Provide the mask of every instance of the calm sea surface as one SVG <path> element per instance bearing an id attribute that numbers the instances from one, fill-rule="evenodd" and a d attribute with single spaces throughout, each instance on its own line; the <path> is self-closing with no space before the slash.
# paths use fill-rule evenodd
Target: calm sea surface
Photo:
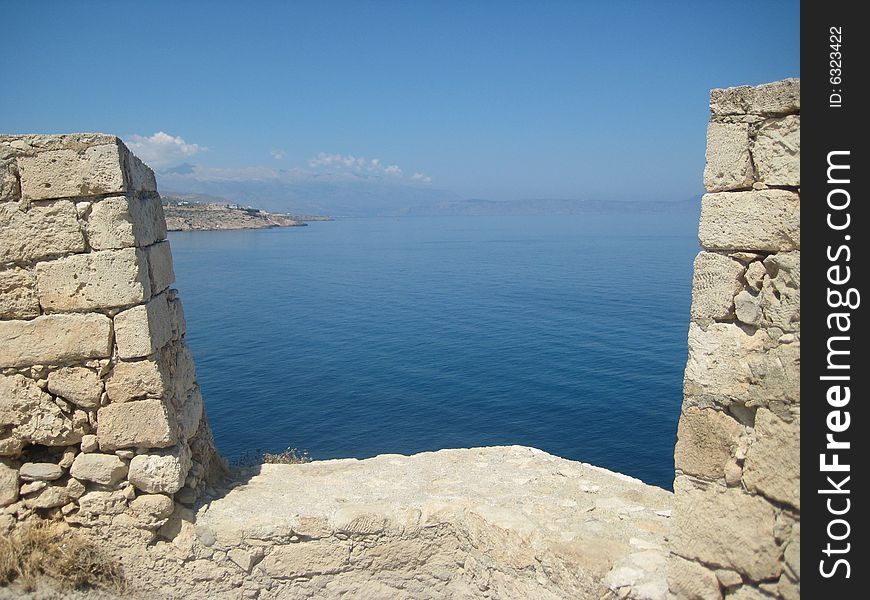
<path id="1" fill-rule="evenodd" d="M 171 233 L 178 288 L 185 305 L 189 339 L 218 447 L 230 458 L 255 448 L 275 452 L 291 447 L 309 450 L 313 458 L 367 457 L 382 453 L 409 453 L 453 447 L 519 444 L 626 473 L 653 484 L 670 487 L 689 318 L 692 259 L 697 251 L 697 214 L 530 217 L 472 217 L 347 219 L 288 229 Z"/>

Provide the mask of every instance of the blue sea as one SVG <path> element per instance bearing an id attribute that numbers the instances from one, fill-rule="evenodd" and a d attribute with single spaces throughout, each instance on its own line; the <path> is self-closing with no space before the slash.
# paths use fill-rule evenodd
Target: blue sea
<path id="1" fill-rule="evenodd" d="M 443 448 L 514 444 L 533 446 L 562 457 L 596 464 L 670 489 L 673 478 L 673 453 L 687 350 L 692 260 L 698 250 L 696 213 L 504 217 L 360 218 L 311 223 L 307 228 L 170 233 L 178 287 L 185 305 L 189 340 L 217 444 L 226 457 L 236 457 L 252 450 L 276 452 L 292 447 L 308 451 L 314 459 L 415 453 Z"/>

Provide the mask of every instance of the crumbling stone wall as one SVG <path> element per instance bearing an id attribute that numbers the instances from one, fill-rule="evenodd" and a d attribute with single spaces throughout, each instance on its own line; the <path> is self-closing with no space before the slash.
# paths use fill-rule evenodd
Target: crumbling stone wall
<path id="1" fill-rule="evenodd" d="M 791 79 L 765 85 L 712 90 L 710 105 L 712 115 L 707 134 L 708 143 L 699 236 L 703 250 L 695 259 L 688 360 L 684 381 L 684 398 L 675 453 L 676 473 L 669 573 L 671 596 L 682 599 L 761 598 L 799 598 L 800 592 L 800 401 L 799 378 L 800 315 L 800 80 Z"/>
<path id="2" fill-rule="evenodd" d="M 33 513 L 60 515 L 70 523 L 86 526 L 111 523 L 155 529 L 173 512 L 174 502 L 193 504 L 210 470 L 218 463 L 185 335 L 184 313 L 176 291 L 170 288 L 174 278 L 170 248 L 154 174 L 115 137 L 100 134 L 0 136 L 0 517 L 6 526 Z"/>

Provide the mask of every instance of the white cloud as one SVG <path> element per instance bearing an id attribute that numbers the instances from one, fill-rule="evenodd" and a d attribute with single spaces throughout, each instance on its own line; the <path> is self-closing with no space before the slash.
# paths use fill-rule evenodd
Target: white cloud
<path id="1" fill-rule="evenodd" d="M 308 167 L 317 170 L 330 170 L 337 173 L 348 173 L 363 176 L 376 176 L 380 175 L 400 178 L 404 176 L 402 168 L 395 164 L 385 164 L 378 158 L 371 159 L 337 153 L 328 153 L 322 152 L 308 161 Z M 431 178 L 421 173 L 415 173 L 411 180 L 426 183 L 430 182 Z"/>
<path id="2" fill-rule="evenodd" d="M 272 150 L 270 153 L 274 160 L 282 160 L 285 156 L 285 152 L 282 150 Z"/>
<path id="3" fill-rule="evenodd" d="M 180 162 L 198 153 L 207 151 L 207 147 L 188 143 L 181 136 L 173 136 L 162 131 L 159 131 L 148 137 L 136 134 L 127 137 L 127 144 L 136 155 L 151 167 L 164 167 Z"/>

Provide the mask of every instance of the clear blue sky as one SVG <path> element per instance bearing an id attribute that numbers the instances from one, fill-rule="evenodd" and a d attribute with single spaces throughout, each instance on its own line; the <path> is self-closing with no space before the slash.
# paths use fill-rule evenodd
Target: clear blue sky
<path id="1" fill-rule="evenodd" d="M 466 196 L 499 199 L 530 197 L 570 197 L 684 199 L 701 190 L 708 89 L 799 76 L 799 2 L 565 2 L 551 1 L 499 2 L 2 2 L 4 91 L 0 96 L 0 130 L 7 132 L 99 131 L 147 138 L 160 131 L 172 136 L 175 154 L 157 159 L 164 166 L 183 161 L 215 168 L 266 167 L 273 169 L 313 168 L 311 160 L 322 153 L 381 160 L 376 166 L 397 165 L 405 176 Z"/>

